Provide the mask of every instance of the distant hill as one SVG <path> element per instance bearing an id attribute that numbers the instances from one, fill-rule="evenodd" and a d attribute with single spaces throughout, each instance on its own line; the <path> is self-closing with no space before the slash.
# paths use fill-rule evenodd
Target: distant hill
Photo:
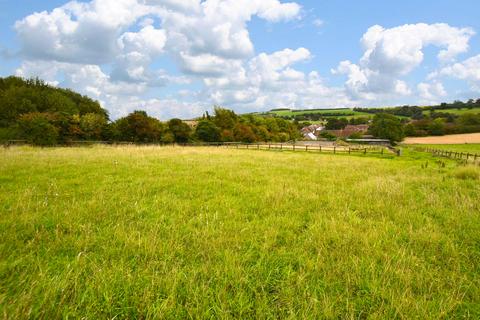
<path id="1" fill-rule="evenodd" d="M 306 121 L 314 122 L 317 121 L 325 121 L 331 118 L 346 118 L 350 120 L 354 118 L 371 118 L 378 113 L 387 113 L 395 115 L 401 118 L 422 119 L 429 116 L 433 113 L 435 117 L 442 117 L 446 118 L 459 116 L 466 113 L 480 113 L 480 99 L 476 100 L 470 100 L 466 102 L 458 101 L 451 103 L 443 103 L 439 105 L 431 106 L 405 106 L 378 108 L 341 108 L 319 109 L 302 109 L 276 108 L 266 112 L 254 113 L 258 115 L 279 117 L 287 120 Z"/>

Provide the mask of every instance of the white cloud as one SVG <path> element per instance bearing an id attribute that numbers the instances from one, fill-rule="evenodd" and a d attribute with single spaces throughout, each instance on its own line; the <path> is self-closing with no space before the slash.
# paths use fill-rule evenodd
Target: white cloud
<path id="1" fill-rule="evenodd" d="M 55 9 L 51 13 L 45 12 L 35 13 L 15 23 L 15 27 L 21 43 L 23 54 L 31 58 L 39 58 L 58 61 L 84 63 L 108 63 L 118 51 L 117 40 L 120 31 L 134 23 L 139 18 L 148 12 L 147 8 L 139 4 L 134 0 L 95 0 L 88 3 L 70 2 L 63 6 Z"/>
<path id="2" fill-rule="evenodd" d="M 417 88 L 419 95 L 423 102 L 425 102 L 428 104 L 438 103 L 441 98 L 446 96 L 447 94 L 443 85 L 439 82 L 428 83 L 422 82 L 417 85 Z"/>
<path id="3" fill-rule="evenodd" d="M 315 27 L 319 28 L 323 26 L 325 24 L 323 20 L 319 19 L 315 19 L 315 21 L 314 19 L 312 23 Z"/>
<path id="4" fill-rule="evenodd" d="M 325 85 L 316 71 L 306 74 L 292 67 L 297 63 L 308 61 L 312 56 L 309 50 L 302 48 L 294 50 L 289 48 L 269 54 L 262 53 L 251 59 L 233 74 L 219 78 L 206 79 L 205 83 L 211 100 L 216 103 L 235 107 L 238 110 L 246 111 L 259 110 L 267 110 L 274 107 L 306 108 L 310 107 L 332 107 L 346 105 L 350 106 L 354 103 L 346 96 L 341 88 L 331 88 Z"/>
<path id="5" fill-rule="evenodd" d="M 449 65 L 442 68 L 438 71 L 430 75 L 429 78 L 433 79 L 440 76 L 446 76 L 458 79 L 467 81 L 471 86 L 473 90 L 480 91 L 480 55 L 477 55 L 460 62 Z"/>
<path id="6" fill-rule="evenodd" d="M 474 33 L 470 28 L 457 28 L 444 24 L 416 24 L 387 29 L 380 26 L 372 26 L 362 37 L 364 53 L 358 63 L 343 60 L 331 73 L 347 77 L 344 87 L 329 87 L 316 71 L 307 72 L 296 66 L 313 61 L 313 55 L 307 48 L 281 49 L 275 52 L 256 53 L 248 28 L 249 23 L 254 16 L 272 23 L 300 19 L 302 8 L 297 3 L 274 0 L 92 0 L 88 2 L 73 1 L 50 12 L 35 13 L 17 22 L 15 26 L 25 59 L 16 74 L 27 76 L 39 76 L 54 84 L 70 87 L 99 100 L 108 108 L 114 118 L 141 107 L 161 118 L 176 117 L 188 118 L 200 114 L 212 104 L 222 104 L 240 111 L 264 110 L 274 107 L 341 107 L 393 101 L 407 97 L 416 97 L 430 101 L 446 96 L 445 87 L 434 77 L 451 76 L 478 85 L 480 58 L 475 57 L 460 63 L 453 61 L 459 54 L 467 51 L 469 42 Z M 424 49 L 428 46 L 439 47 L 438 60 L 442 67 L 428 82 L 409 85 L 405 78 L 424 61 Z M 323 25 L 323 20 L 316 19 L 311 22 L 317 29 Z M 160 68 L 168 60 L 175 66 L 165 66 L 172 74 Z M 204 87 L 184 86 L 193 82 L 200 83 Z M 174 90 L 163 90 L 168 85 L 175 85 Z"/>
<path id="7" fill-rule="evenodd" d="M 444 24 L 425 24 L 421 23 L 408 25 L 387 29 L 377 25 L 370 28 L 364 35 L 361 41 L 365 51 L 363 56 L 358 64 L 354 64 L 349 61 L 343 61 L 332 73 L 337 74 L 343 74 L 347 75 L 346 89 L 352 97 L 360 97 L 364 99 L 372 100 L 391 95 L 409 95 L 411 91 L 404 82 L 400 82 L 402 77 L 410 73 L 424 61 L 424 48 L 431 45 L 442 48 L 437 55 L 440 62 L 445 63 L 455 58 L 458 54 L 466 52 L 469 47 L 469 40 L 475 34 L 471 28 L 457 28 Z"/>

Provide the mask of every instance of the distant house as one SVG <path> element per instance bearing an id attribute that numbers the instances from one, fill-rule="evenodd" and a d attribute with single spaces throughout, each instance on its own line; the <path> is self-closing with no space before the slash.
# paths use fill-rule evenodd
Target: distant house
<path id="1" fill-rule="evenodd" d="M 301 129 L 301 132 L 304 137 L 305 138 L 311 140 L 316 140 L 320 132 L 324 130 L 324 126 L 320 125 L 313 124 L 313 125 L 308 126 Z"/>
<path id="2" fill-rule="evenodd" d="M 193 129 L 198 125 L 198 121 L 196 120 L 183 120 L 184 124 L 185 123 Z"/>

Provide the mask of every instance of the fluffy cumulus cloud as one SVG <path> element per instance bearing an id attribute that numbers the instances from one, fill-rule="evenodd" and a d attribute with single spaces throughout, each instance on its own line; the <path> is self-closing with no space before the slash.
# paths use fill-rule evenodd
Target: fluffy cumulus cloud
<path id="1" fill-rule="evenodd" d="M 467 52 L 470 39 L 474 33 L 471 29 L 453 27 L 446 24 L 416 24 L 387 29 L 380 26 L 370 27 L 361 40 L 365 52 L 359 62 L 343 61 L 332 72 L 346 77 L 345 86 L 331 87 L 316 70 L 304 71 L 315 57 L 308 48 L 287 48 L 272 52 L 256 52 L 247 24 L 255 17 L 273 23 L 301 19 L 302 9 L 298 3 L 275 0 L 93 0 L 88 2 L 72 1 L 51 11 L 34 13 L 16 22 L 15 27 L 20 42 L 23 61 L 16 74 L 24 76 L 40 76 L 52 84 L 70 87 L 101 101 L 115 119 L 135 109 L 142 108 L 160 118 L 197 116 L 214 104 L 221 104 L 239 111 L 263 110 L 274 107 L 339 107 L 357 105 L 367 105 L 373 101 L 395 97 L 417 97 L 423 101 L 435 101 L 446 96 L 446 91 L 440 81 L 440 77 L 449 76 L 468 81 L 474 86 L 479 86 L 480 56 L 460 62 L 454 60 L 459 54 Z M 428 46 L 438 47 L 438 61 L 442 67 L 422 83 L 410 85 L 405 78 L 424 61 L 424 49 Z M 324 22 L 318 19 L 312 23 L 319 28 Z"/>
<path id="2" fill-rule="evenodd" d="M 446 24 L 425 24 L 421 23 L 408 25 L 387 29 L 377 25 L 370 28 L 364 35 L 361 41 L 365 52 L 357 65 L 348 61 L 341 62 L 337 68 L 331 71 L 335 74 L 342 74 L 347 75 L 346 89 L 352 97 L 369 100 L 379 99 L 389 95 L 408 95 L 413 92 L 401 79 L 419 66 L 424 61 L 424 49 L 428 46 L 434 46 L 440 48 L 437 58 L 442 63 L 448 63 L 461 53 L 468 52 L 470 38 L 475 34 L 471 28 L 460 28 L 452 27 Z"/>
<path id="3" fill-rule="evenodd" d="M 479 55 L 469 58 L 464 61 L 448 65 L 433 73 L 429 75 L 429 78 L 434 79 L 444 76 L 450 77 L 458 79 L 467 81 L 471 86 L 474 91 L 480 91 L 480 55 Z"/>
<path id="4" fill-rule="evenodd" d="M 25 76 L 41 76 L 51 83 L 72 87 L 99 99 L 115 114 L 129 111 L 128 106 L 143 101 L 149 101 L 149 109 L 163 105 L 160 101 L 179 107 L 179 114 L 187 115 L 185 104 L 164 100 L 140 99 L 153 87 L 160 88 L 170 84 L 177 85 L 187 84 L 197 80 L 205 80 L 225 77 L 243 71 L 243 64 L 254 56 L 255 52 L 246 24 L 255 16 L 273 23 L 299 18 L 301 7 L 297 3 L 274 0 L 257 1 L 253 0 L 106 0 L 93 0 L 85 3 L 73 1 L 51 11 L 35 13 L 19 21 L 15 25 L 25 59 L 17 74 Z M 169 75 L 164 69 L 154 69 L 155 62 L 166 57 L 175 62 L 179 70 L 185 74 Z M 169 108 L 168 116 L 176 115 L 173 108 Z M 199 110 L 192 107 L 191 116 Z M 160 110 L 153 113 L 167 115 Z M 242 93 L 233 94 L 238 98 Z"/>
<path id="5" fill-rule="evenodd" d="M 447 94 L 443 84 L 442 84 L 438 82 L 428 83 L 422 82 L 417 85 L 417 89 L 422 103 L 429 104 L 439 103 L 441 98 L 445 97 Z"/>

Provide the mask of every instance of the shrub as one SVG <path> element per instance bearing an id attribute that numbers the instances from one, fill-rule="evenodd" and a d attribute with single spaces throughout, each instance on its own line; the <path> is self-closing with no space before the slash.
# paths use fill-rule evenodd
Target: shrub
<path id="1" fill-rule="evenodd" d="M 196 137 L 201 140 L 207 142 L 216 142 L 220 141 L 220 129 L 211 121 L 205 120 L 203 120 L 198 123 L 195 132 Z"/>
<path id="2" fill-rule="evenodd" d="M 331 133 L 327 131 L 324 131 L 320 133 L 320 137 L 321 137 L 328 140 L 329 141 L 333 141 L 337 140 L 337 137 Z"/>
<path id="3" fill-rule="evenodd" d="M 359 139 L 363 138 L 363 134 L 359 132 L 354 132 L 356 133 L 352 133 L 349 137 L 349 139 Z"/>
<path id="4" fill-rule="evenodd" d="M 52 124 L 53 120 L 53 115 L 46 113 L 41 113 L 35 112 L 33 113 L 28 113 L 21 116 L 18 122 L 19 129 L 23 138 L 24 138 L 30 143 L 36 145 L 45 146 L 49 146 L 57 144 L 59 136 L 59 130 Z"/>

